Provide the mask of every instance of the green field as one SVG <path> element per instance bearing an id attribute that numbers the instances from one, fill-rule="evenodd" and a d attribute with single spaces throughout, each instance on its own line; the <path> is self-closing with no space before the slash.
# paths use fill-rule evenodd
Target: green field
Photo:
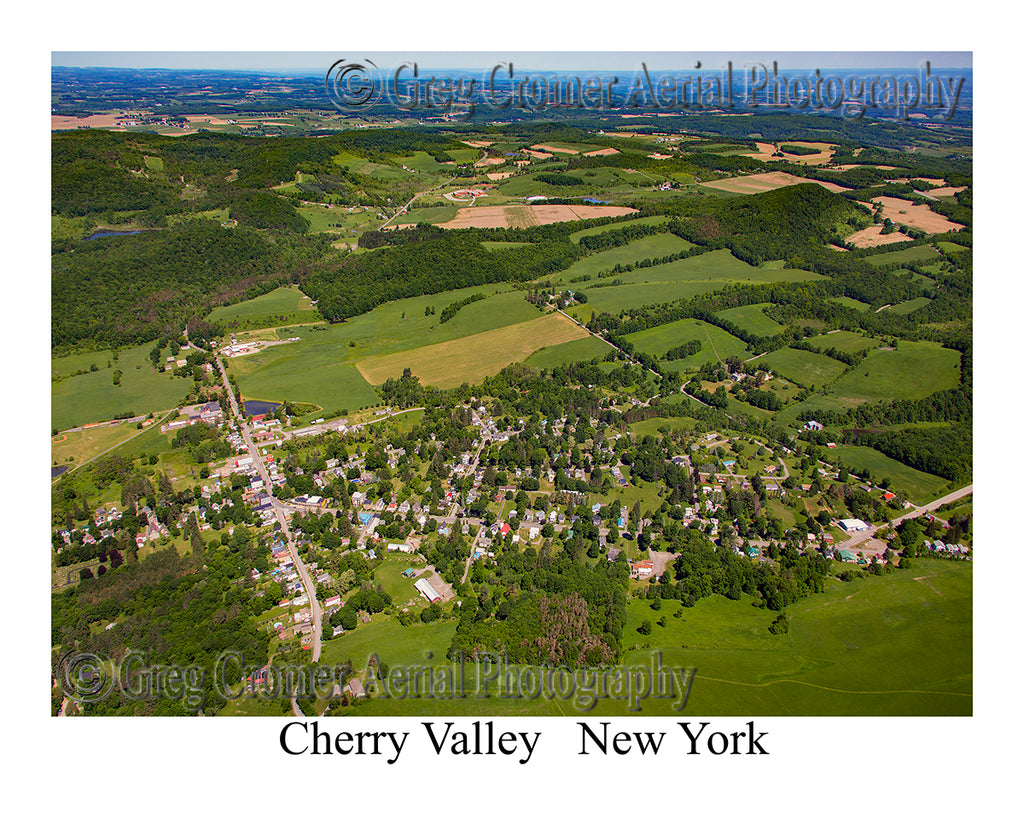
<path id="1" fill-rule="evenodd" d="M 841 352 L 853 353 L 879 346 L 880 341 L 855 332 L 840 330 L 805 339 L 807 343 L 819 349 L 834 348 Z"/>
<path id="2" fill-rule="evenodd" d="M 52 360 L 54 374 L 77 371 L 95 362 L 99 370 L 65 378 L 51 385 L 51 426 L 60 430 L 87 423 L 109 419 L 126 412 L 142 414 L 174 407 L 187 392 L 191 381 L 173 376 L 170 372 L 156 374 L 148 357 L 151 344 L 122 350 L 117 361 L 112 361 L 112 353 L 89 353 Z M 121 386 L 112 386 L 114 368 L 122 370 Z M 105 365 L 109 359 L 111 367 Z"/>
<path id="3" fill-rule="evenodd" d="M 922 245 L 899 250 L 893 251 L 865 257 L 866 261 L 875 266 L 879 266 L 897 263 L 902 264 L 910 262 L 918 262 L 932 260 L 941 256 L 935 249 L 927 245 Z"/>
<path id="4" fill-rule="evenodd" d="M 608 224 L 581 230 L 570 234 L 570 240 L 576 243 L 584 236 L 597 235 L 603 233 L 620 229 L 626 225 L 635 225 L 642 224 L 653 225 L 662 224 L 669 221 L 670 217 L 664 216 L 652 216 L 633 219 L 628 219 Z"/>
<path id="5" fill-rule="evenodd" d="M 923 297 L 913 299 L 894 305 L 890 308 L 891 312 L 902 315 L 908 314 L 917 310 L 925 306 L 931 302 L 931 298 Z"/>
<path id="6" fill-rule="evenodd" d="M 377 403 L 380 399 L 354 366 L 360 359 L 436 344 L 536 318 L 540 313 L 517 291 L 500 292 L 501 286 L 489 285 L 394 301 L 380 306 L 370 312 L 338 324 L 289 328 L 287 334 L 302 339 L 298 343 L 269 348 L 257 354 L 232 359 L 228 365 L 245 397 L 273 400 L 283 399 L 315 404 L 327 411 L 338 409 L 352 410 Z M 445 306 L 478 292 L 489 294 L 487 298 L 464 307 L 448 322 L 440 324 L 438 316 Z M 425 316 L 427 306 L 434 307 L 435 315 Z"/>
<path id="7" fill-rule="evenodd" d="M 751 606 L 749 597 L 734 602 L 719 596 L 703 598 L 691 609 L 669 599 L 655 612 L 646 600 L 630 600 L 623 637 L 623 667 L 649 669 L 659 651 L 662 667 L 696 668 L 688 702 L 683 711 L 673 711 L 673 699 L 648 699 L 633 713 L 624 700 L 601 699 L 586 713 L 590 716 L 630 715 L 939 715 L 972 713 L 972 567 L 969 563 L 918 559 L 911 570 L 844 583 L 832 579 L 824 593 L 802 599 L 786 609 L 790 624 L 788 634 L 774 635 L 767 630 L 776 613 Z M 351 658 L 359 669 L 374 650 L 393 668 L 396 663 L 439 666 L 455 625 L 449 622 L 403 628 L 393 623 L 373 623 L 325 644 L 323 662 L 333 663 Z M 474 667 L 467 663 L 467 699 L 375 698 L 357 706 L 359 715 L 582 715 L 578 702 L 542 696 L 532 700 L 495 697 L 476 698 Z M 649 619 L 653 629 L 649 637 L 637 633 L 637 625 Z"/>
<path id="8" fill-rule="evenodd" d="M 625 265 L 651 258 L 660 258 L 686 250 L 694 246 L 691 243 L 670 233 L 660 233 L 638 239 L 621 246 L 598 252 L 579 260 L 563 271 L 552 277 L 553 281 L 566 282 L 583 275 L 595 276 L 601 272 L 610 271 L 617 264 Z"/>
<path id="9" fill-rule="evenodd" d="M 867 401 L 922 398 L 937 391 L 954 388 L 959 381 L 959 353 L 932 342 L 899 341 L 898 349 L 875 349 L 856 367 L 844 375 L 833 385 L 832 392 L 849 406 Z"/>
<path id="10" fill-rule="evenodd" d="M 335 665 L 351 659 L 357 669 L 365 668 L 368 657 L 375 652 L 381 660 L 391 665 L 423 665 L 434 664 L 443 659 L 455 630 L 456 622 L 449 620 L 403 627 L 395 620 L 376 614 L 373 622 L 365 625 L 361 624 L 353 631 L 324 642 L 320 662 L 326 664 Z M 434 656 L 430 659 L 426 658 L 428 653 Z"/>
<path id="11" fill-rule="evenodd" d="M 745 356 L 747 349 L 745 344 L 739 339 L 718 327 L 696 319 L 684 319 L 625 336 L 638 351 L 661 357 L 669 350 L 692 340 L 700 340 L 702 345 L 701 350 L 688 358 L 664 362 L 664 370 L 678 370 L 698 367 L 707 362 L 721 361 L 730 356 Z"/>
<path id="12" fill-rule="evenodd" d="M 863 312 L 869 309 L 870 305 L 864 303 L 851 298 L 843 296 L 844 297 L 835 297 L 827 300 L 829 301 L 846 306 L 858 311 Z"/>
<path id="13" fill-rule="evenodd" d="M 842 459 L 843 463 L 856 473 L 865 470 L 869 470 L 872 481 L 877 482 L 886 477 L 890 479 L 893 490 L 903 495 L 918 505 L 944 495 L 950 485 L 946 479 L 913 468 L 893 459 L 870 447 L 840 445 L 834 449 L 833 453 Z"/>
<path id="14" fill-rule="evenodd" d="M 296 287 L 281 287 L 256 298 L 214 309 L 208 317 L 209 321 L 230 327 L 237 323 L 251 328 L 258 326 L 273 326 L 274 322 L 279 323 L 315 322 L 320 320 L 319 314 L 309 298 Z"/>
<path id="15" fill-rule="evenodd" d="M 783 281 L 805 281 L 819 279 L 819 275 L 808 271 L 767 268 L 755 268 L 734 257 L 727 249 L 721 249 L 664 264 L 637 269 L 627 273 L 617 274 L 609 281 L 622 281 L 619 285 L 596 287 L 592 281 L 582 288 L 588 297 L 588 304 L 573 307 L 570 311 L 578 317 L 589 319 L 591 311 L 616 313 L 621 310 L 705 294 L 732 283 L 765 283 Z"/>
<path id="16" fill-rule="evenodd" d="M 804 387 L 822 386 L 833 381 L 841 375 L 847 368 L 843 363 L 823 355 L 790 348 L 783 348 L 757 359 L 757 363 L 766 365 L 785 378 Z"/>
<path id="17" fill-rule="evenodd" d="M 769 304 L 754 304 L 720 311 L 715 315 L 736 325 L 742 330 L 758 336 L 765 337 L 776 335 L 785 328 L 764 314 L 764 310 Z"/>
<path id="18" fill-rule="evenodd" d="M 540 369 L 551 368 L 574 361 L 587 361 L 597 358 L 604 359 L 610 352 L 614 352 L 613 348 L 605 342 L 590 335 L 589 337 L 543 348 L 532 354 L 526 360 L 527 365 Z"/>

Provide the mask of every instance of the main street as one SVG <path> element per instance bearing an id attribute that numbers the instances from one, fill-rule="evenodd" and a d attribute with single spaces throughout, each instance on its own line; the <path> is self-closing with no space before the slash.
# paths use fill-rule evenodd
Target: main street
<path id="1" fill-rule="evenodd" d="M 312 616 L 312 636 L 311 659 L 314 664 L 319 660 L 321 649 L 321 626 L 322 612 L 315 593 L 315 585 L 295 546 L 292 536 L 285 506 L 273 496 L 273 486 L 264 460 L 252 439 L 249 427 L 242 412 L 238 406 L 222 360 L 218 355 L 216 359 L 229 400 L 232 413 L 238 424 L 240 432 L 252 459 L 264 483 L 265 489 L 270 496 L 274 511 L 281 528 L 281 532 L 310 604 Z"/>

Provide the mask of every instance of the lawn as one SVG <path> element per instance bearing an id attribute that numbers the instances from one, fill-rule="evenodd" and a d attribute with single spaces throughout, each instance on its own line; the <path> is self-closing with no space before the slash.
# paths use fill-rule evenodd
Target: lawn
<path id="1" fill-rule="evenodd" d="M 743 306 L 720 311 L 714 315 L 736 325 L 742 330 L 761 337 L 768 337 L 778 334 L 785 328 L 764 314 L 764 309 L 771 305 L 762 303 Z"/>
<path id="2" fill-rule="evenodd" d="M 840 376 L 848 368 L 843 363 L 823 355 L 802 350 L 783 348 L 757 359 L 757 364 L 763 364 L 787 379 L 804 387 L 821 386 L 830 383 Z"/>
<path id="3" fill-rule="evenodd" d="M 51 427 L 63 430 L 86 423 L 110 419 L 125 412 L 140 414 L 171 408 L 187 393 L 190 381 L 165 373 L 155 373 L 148 357 L 151 344 L 122 350 L 117 361 L 113 361 L 111 353 L 93 353 L 53 360 L 54 372 L 76 371 L 85 360 L 98 364 L 99 370 L 68 377 L 51 385 Z M 120 386 L 113 386 L 113 369 L 120 369 L 122 373 Z M 105 365 L 110 359 L 111 367 Z"/>

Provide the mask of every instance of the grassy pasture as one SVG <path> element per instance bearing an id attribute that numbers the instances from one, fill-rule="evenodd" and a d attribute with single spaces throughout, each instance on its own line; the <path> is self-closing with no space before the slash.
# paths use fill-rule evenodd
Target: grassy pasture
<path id="1" fill-rule="evenodd" d="M 574 307 L 570 312 L 579 317 L 589 318 L 591 311 L 616 313 L 621 310 L 652 304 L 662 303 L 712 292 L 729 283 L 762 283 L 780 281 L 805 281 L 820 278 L 817 274 L 808 271 L 755 268 L 734 257 L 728 250 L 722 249 L 668 263 L 634 270 L 628 273 L 618 274 L 612 280 L 622 280 L 622 285 L 596 287 L 591 283 L 581 289 L 587 293 L 588 303 Z"/>
<path id="2" fill-rule="evenodd" d="M 936 715 L 972 713 L 972 565 L 921 558 L 909 571 L 846 583 L 832 580 L 824 593 L 804 598 L 786 609 L 791 625 L 786 635 L 773 635 L 767 630 L 776 613 L 751 607 L 749 597 L 733 602 L 719 596 L 705 597 L 689 610 L 676 601 L 664 601 L 660 611 L 653 611 L 645 599 L 628 601 L 622 667 L 650 667 L 653 652 L 661 652 L 662 665 L 697 669 L 685 712 L 674 712 L 672 699 L 646 699 L 638 712 L 629 712 L 626 700 L 600 699 L 587 716 L 668 715 Z M 387 663 L 440 666 L 455 625 L 449 621 L 403 629 L 392 621 L 375 622 L 325 644 L 324 663 L 352 660 L 361 669 L 374 651 Z M 466 664 L 467 695 L 466 699 L 375 698 L 357 707 L 360 715 L 559 715 L 577 718 L 583 714 L 572 700 L 524 699 L 475 697 L 474 667 Z M 653 632 L 646 637 L 636 631 L 643 619 L 651 621 Z"/>
<path id="3" fill-rule="evenodd" d="M 934 392 L 955 387 L 959 380 L 959 352 L 940 347 L 937 343 L 901 341 L 897 349 L 875 349 L 855 368 L 836 380 L 832 392 L 850 406 L 869 401 L 903 398 L 922 398 Z"/>
<path id="4" fill-rule="evenodd" d="M 387 355 L 362 359 L 357 366 L 368 382 L 378 384 L 390 377 L 399 377 L 407 367 L 425 383 L 445 388 L 467 383 L 476 383 L 486 376 L 495 374 L 510 363 L 524 360 L 532 353 L 544 347 L 586 337 L 586 331 L 561 315 L 551 314 L 528 321 L 451 341 Z"/>
<path id="5" fill-rule="evenodd" d="M 840 445 L 832 452 L 843 460 L 841 461 L 857 475 L 866 469 L 875 483 L 887 477 L 895 491 L 920 504 L 942 496 L 950 485 L 946 479 L 913 468 L 893 459 L 870 447 Z"/>
<path id="6" fill-rule="evenodd" d="M 890 308 L 891 312 L 903 315 L 913 312 L 925 306 L 931 302 L 931 298 L 923 297 L 913 299 L 894 305 Z"/>
<path id="7" fill-rule="evenodd" d="M 446 341 L 535 318 L 538 311 L 516 291 L 495 292 L 499 286 L 474 287 L 389 302 L 365 314 L 335 325 L 289 328 L 285 333 L 302 339 L 298 343 L 269 348 L 257 354 L 232 359 L 228 364 L 245 396 L 272 400 L 284 398 L 318 405 L 325 410 L 352 409 L 377 403 L 380 399 L 353 366 L 361 358 L 377 356 Z M 462 308 L 449 322 L 440 325 L 438 315 L 445 306 L 477 292 L 495 294 Z M 434 307 L 435 315 L 425 316 L 427 306 Z"/>
<path id="8" fill-rule="evenodd" d="M 527 365 L 540 369 L 551 368 L 574 361 L 587 361 L 597 358 L 604 358 L 610 352 L 614 352 L 613 348 L 603 341 L 588 335 L 587 337 L 565 342 L 540 349 L 530 355 L 526 360 Z"/>
<path id="9" fill-rule="evenodd" d="M 211 322 L 228 325 L 239 319 L 249 320 L 280 315 L 307 314 L 302 319 L 308 321 L 319 321 L 320 316 L 308 297 L 295 287 L 281 287 L 257 297 L 231 305 L 215 308 L 208 317 Z"/>
<path id="10" fill-rule="evenodd" d="M 746 345 L 739 339 L 718 327 L 696 319 L 685 319 L 645 330 L 626 337 L 638 351 L 657 356 L 664 355 L 668 350 L 692 340 L 700 340 L 702 345 L 701 350 L 695 355 L 665 363 L 665 369 L 672 370 L 698 367 L 707 362 L 723 360 L 731 355 L 744 356 L 747 351 Z"/>
<path id="11" fill-rule="evenodd" d="M 784 347 L 758 359 L 758 363 L 762 363 L 789 380 L 806 387 L 824 385 L 832 382 L 846 370 L 846 365 L 836 360 L 820 354 Z"/>
<path id="12" fill-rule="evenodd" d="M 552 277 L 552 280 L 567 281 L 582 275 L 595 275 L 600 272 L 609 271 L 617 264 L 625 265 L 650 258 L 660 258 L 689 249 L 693 244 L 670 233 L 661 233 L 643 237 L 621 246 L 598 252 L 577 261 L 568 268 Z"/>
<path id="13" fill-rule="evenodd" d="M 577 244 L 583 236 L 595 235 L 620 229 L 626 225 L 647 224 L 651 225 L 662 224 L 668 221 L 670 217 L 664 216 L 651 216 L 634 219 L 619 221 L 608 224 L 576 231 L 570 234 L 570 240 Z"/>
<path id="14" fill-rule="evenodd" d="M 854 352 L 879 346 L 879 341 L 853 332 L 844 330 L 832 332 L 806 339 L 809 344 L 820 349 L 834 348 L 842 352 Z"/>
<path id="15" fill-rule="evenodd" d="M 121 444 L 140 432 L 134 424 L 120 422 L 110 425 L 106 425 L 64 433 L 51 440 L 51 462 L 55 465 L 67 464 L 74 467 L 93 458 L 103 452 Z"/>
<path id="16" fill-rule="evenodd" d="M 173 407 L 188 391 L 189 381 L 169 374 L 154 372 L 148 356 L 151 344 L 121 350 L 118 361 L 113 361 L 111 353 L 91 353 L 54 360 L 54 370 L 73 371 L 81 368 L 77 364 L 86 359 L 96 363 L 99 370 L 69 377 L 51 385 L 51 426 L 60 430 L 87 423 L 109 419 L 116 415 L 130 411 L 137 415 Z M 120 386 L 113 386 L 113 369 L 120 369 L 122 373 Z M 111 360 L 111 368 L 106 367 L 107 360 Z"/>
<path id="17" fill-rule="evenodd" d="M 867 311 L 870 307 L 870 305 L 851 298 L 844 296 L 842 297 L 835 297 L 827 300 L 840 304 L 861 312 Z"/>
<path id="18" fill-rule="evenodd" d="M 940 256 L 939 252 L 927 245 L 922 245 L 866 257 L 866 261 L 875 266 L 880 266 L 895 263 L 906 263 L 933 260 Z"/>
<path id="19" fill-rule="evenodd" d="M 785 328 L 764 314 L 764 309 L 769 304 L 754 304 L 720 311 L 715 315 L 737 325 L 740 329 L 763 337 L 776 335 Z"/>

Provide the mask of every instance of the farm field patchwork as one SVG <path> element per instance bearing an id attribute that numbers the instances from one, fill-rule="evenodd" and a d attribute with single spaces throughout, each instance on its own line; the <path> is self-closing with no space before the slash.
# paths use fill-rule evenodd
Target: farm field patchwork
<path id="1" fill-rule="evenodd" d="M 500 205 L 498 206 L 476 206 L 459 209 L 455 218 L 438 224 L 443 228 L 494 227 L 528 227 L 533 225 L 625 215 L 637 211 L 628 207 L 583 205 Z"/>
<path id="2" fill-rule="evenodd" d="M 530 321 L 443 343 L 392 354 L 361 359 L 357 366 L 368 382 L 378 385 L 390 377 L 400 377 L 404 369 L 408 368 L 425 383 L 444 388 L 478 382 L 487 375 L 493 375 L 509 364 L 523 360 L 539 349 L 588 336 L 585 330 L 563 316 L 553 314 L 536 318 Z"/>
<path id="3" fill-rule="evenodd" d="M 61 430 L 86 423 L 109 419 L 126 412 L 142 414 L 174 407 L 187 392 L 189 383 L 186 379 L 175 377 L 171 372 L 155 373 L 148 356 L 152 344 L 121 350 L 117 361 L 112 361 L 112 353 L 87 354 L 79 360 L 90 359 L 100 368 L 96 371 L 68 377 L 51 385 L 51 426 Z M 54 369 L 75 366 L 67 359 L 55 359 Z M 120 386 L 113 386 L 113 369 L 120 369 L 122 373 Z M 111 360 L 111 368 L 106 367 L 107 360 Z"/>
<path id="4" fill-rule="evenodd" d="M 702 186 L 732 193 L 746 194 L 766 192 L 788 186 L 806 183 L 817 184 L 833 192 L 841 192 L 849 189 L 833 183 L 793 176 L 781 171 L 768 172 L 741 176 L 701 183 Z"/>

